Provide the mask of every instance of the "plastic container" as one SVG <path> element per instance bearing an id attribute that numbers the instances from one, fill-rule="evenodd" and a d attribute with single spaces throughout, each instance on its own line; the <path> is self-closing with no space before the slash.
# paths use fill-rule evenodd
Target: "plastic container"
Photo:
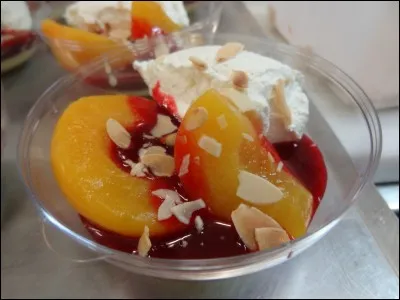
<path id="1" fill-rule="evenodd" d="M 55 83 L 41 96 L 27 116 L 18 147 L 18 162 L 21 174 L 28 190 L 42 217 L 65 235 L 67 239 L 73 240 L 93 252 L 98 258 L 133 272 L 164 278 L 188 280 L 201 280 L 227 278 L 251 273 L 280 264 L 295 256 L 311 246 L 328 232 L 354 203 L 359 192 L 368 181 L 375 170 L 380 157 L 381 145 L 380 125 L 375 111 L 369 99 L 354 81 L 332 64 L 317 56 L 307 56 L 294 47 L 277 44 L 260 39 L 234 35 L 209 35 L 203 37 L 207 44 L 223 44 L 230 41 L 237 41 L 245 44 L 246 49 L 277 59 L 302 72 L 305 77 L 305 90 L 310 99 L 310 116 L 307 132 L 318 145 L 324 155 L 328 171 L 328 185 L 325 195 L 306 236 L 291 242 L 279 248 L 235 257 L 201 260 L 181 260 L 149 259 L 113 250 L 94 242 L 84 228 L 77 215 L 63 195 L 53 175 L 49 153 L 53 130 L 58 118 L 70 103 L 83 96 L 111 93 L 87 84 L 83 80 L 104 67 L 100 60 L 79 70 L 78 76 L 72 75 L 63 78 Z M 345 144 L 351 131 L 336 131 L 334 136 L 328 123 L 318 111 L 328 104 L 340 111 L 350 112 L 359 129 L 356 136 L 363 136 L 362 145 L 368 149 L 368 159 L 360 161 L 354 156 L 348 156 L 342 146 L 340 140 Z M 191 35 L 183 38 L 176 37 L 175 42 L 190 47 Z M 110 60 L 111 64 L 118 60 L 118 56 Z"/>
<path id="2" fill-rule="evenodd" d="M 5 103 L 4 90 L 2 82 L 1 85 L 1 163 L 3 167 L 3 154 L 6 142 L 6 129 L 8 125 L 8 117 Z M 1 186 L 2 184 L 1 193 L 1 222 L 2 224 L 5 208 L 5 200 L 3 197 L 3 177 L 2 175 Z M 3 171 L 2 174 L 3 176 Z"/>
<path id="3" fill-rule="evenodd" d="M 158 53 L 167 51 L 171 51 L 173 46 L 168 43 L 169 36 L 161 36 L 157 39 L 140 39 L 133 42 L 119 43 L 115 43 L 111 44 L 107 43 L 90 41 L 80 42 L 73 40 L 57 38 L 47 38 L 42 33 L 42 39 L 47 43 L 58 62 L 68 71 L 76 71 L 82 65 L 90 62 L 100 57 L 103 57 L 106 65 L 108 60 L 115 52 L 121 54 L 120 64 L 114 63 L 114 68 L 112 73 L 108 72 L 107 66 L 98 73 L 93 75 L 92 83 L 102 87 L 120 89 L 128 89 L 140 87 L 144 88 L 145 86 L 138 73 L 132 69 L 132 61 L 136 58 L 151 58 L 154 53 L 147 52 L 149 40 L 155 42 L 159 45 L 158 49 Z M 201 30 L 207 33 L 214 33 L 218 26 L 223 5 L 222 1 L 188 1 L 185 5 L 190 19 L 190 26 L 183 29 L 185 31 Z M 69 1 L 53 4 L 53 13 L 49 16 L 61 24 L 63 21 L 63 16 L 66 7 L 74 2 Z"/>

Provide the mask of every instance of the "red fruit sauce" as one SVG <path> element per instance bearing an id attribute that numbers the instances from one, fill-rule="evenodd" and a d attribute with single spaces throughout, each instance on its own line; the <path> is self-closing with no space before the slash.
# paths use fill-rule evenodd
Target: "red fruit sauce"
<path id="1" fill-rule="evenodd" d="M 198 259 L 226 257 L 244 254 L 250 252 L 239 237 L 232 223 L 221 222 L 205 208 L 193 214 L 191 223 L 182 230 L 172 234 L 155 237 L 151 236 L 152 247 L 149 253 L 150 257 L 177 259 Z M 304 185 L 312 194 L 314 198 L 313 215 L 325 191 L 327 180 L 327 173 L 322 155 L 317 147 L 307 135 L 298 141 L 273 144 L 285 165 Z M 154 102 L 143 102 L 139 97 L 132 97 L 128 100 L 135 115 L 140 115 L 141 119 L 129 129 L 132 136 L 132 142 L 130 148 L 126 150 L 120 149 L 111 143 L 110 152 L 111 158 L 122 170 L 129 172 L 130 168 L 122 162 L 127 159 L 138 162 L 138 151 L 144 144 L 153 145 L 163 145 L 160 140 L 143 138 L 143 134 L 148 134 L 155 124 L 157 113 L 171 116 L 170 111 L 176 116 L 176 107 L 173 99 L 157 98 L 163 94 L 152 93 L 158 105 Z M 97 242 L 111 248 L 131 253 L 136 253 L 138 238 L 129 237 L 105 230 L 85 218 L 81 217 L 86 228 Z M 151 180 L 151 190 L 165 188 L 177 191 L 186 200 L 187 196 L 180 182 L 179 177 L 175 175 L 169 178 L 158 178 L 150 174 L 145 180 Z M 204 222 L 204 230 L 199 234 L 194 225 L 194 218 L 199 214 Z M 157 211 L 160 200 L 153 195 L 152 200 Z M 167 147 L 167 153 L 173 156 L 173 147 Z M 175 124 L 179 126 L 179 119 L 171 117 Z M 166 222 L 177 222 L 176 218 L 172 217 Z"/>

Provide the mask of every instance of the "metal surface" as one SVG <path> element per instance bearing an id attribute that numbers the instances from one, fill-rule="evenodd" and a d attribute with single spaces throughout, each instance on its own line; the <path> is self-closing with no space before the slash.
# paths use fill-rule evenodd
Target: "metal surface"
<path id="1" fill-rule="evenodd" d="M 20 69 L 2 78 L 5 87 L 8 110 L 11 121 L 2 169 L 2 187 L 3 193 L 2 201 L 7 201 L 1 237 L 1 298 L 54 298 L 131 298 L 152 297 L 207 298 L 211 297 L 224 298 L 370 298 L 399 298 L 398 268 L 399 264 L 399 222 L 372 185 L 368 185 L 360 196 L 359 202 L 333 230 L 321 241 L 301 255 L 282 265 L 262 272 L 240 278 L 208 282 L 190 282 L 170 281 L 145 277 L 129 273 L 102 262 L 86 264 L 76 264 L 62 258 L 47 249 L 41 234 L 40 220 L 18 176 L 15 164 L 15 149 L 20 128 L 27 112 L 36 99 L 53 81 L 64 73 L 57 65 L 45 48 L 41 47 L 33 60 Z M 241 3 L 230 2 L 225 9 L 221 22 L 220 30 L 245 34 L 262 35 L 261 30 Z M 59 251 L 71 257 L 82 257 L 82 250 L 59 234 L 49 231 L 49 235 Z"/>

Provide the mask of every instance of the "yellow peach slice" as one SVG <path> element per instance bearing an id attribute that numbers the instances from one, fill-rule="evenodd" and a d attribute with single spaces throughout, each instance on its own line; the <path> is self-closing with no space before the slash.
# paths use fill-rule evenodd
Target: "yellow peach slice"
<path id="1" fill-rule="evenodd" d="M 256 189 L 252 196 L 265 201 L 251 204 L 275 219 L 292 237 L 298 237 L 305 234 L 312 211 L 312 195 L 290 174 L 286 168 L 278 168 L 279 158 L 272 146 L 264 139 L 260 139 L 256 124 L 259 124 L 259 120 L 249 120 L 256 118 L 255 114 L 249 113 L 245 115 L 238 110 L 229 99 L 214 90 L 209 90 L 194 102 L 186 114 L 178 131 L 175 143 L 175 151 L 176 169 L 179 170 L 184 157 L 189 154 L 191 158 L 187 172 L 181 177 L 184 187 L 191 197 L 203 199 L 211 210 L 219 217 L 229 220 L 232 212 L 242 203 L 249 203 L 237 195 L 239 186 L 239 174 L 250 173 L 268 180 L 275 187 L 274 194 L 282 193 L 280 201 L 271 199 L 272 195 L 256 195 Z M 184 125 L 191 124 L 198 113 L 199 109 L 207 111 L 207 120 L 191 131 Z M 224 122 L 221 128 L 221 118 Z M 188 126 L 191 130 L 195 126 Z"/>

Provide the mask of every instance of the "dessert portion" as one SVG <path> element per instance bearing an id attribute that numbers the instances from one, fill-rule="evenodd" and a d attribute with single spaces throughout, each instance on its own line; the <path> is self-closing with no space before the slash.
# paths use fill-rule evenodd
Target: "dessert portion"
<path id="1" fill-rule="evenodd" d="M 69 106 L 59 120 L 54 132 L 51 148 L 51 157 L 54 173 L 62 190 L 70 203 L 78 212 L 84 225 L 96 241 L 109 247 L 146 257 L 193 259 L 212 258 L 232 256 L 279 247 L 306 234 L 307 228 L 324 194 L 327 181 L 327 174 L 322 154 L 310 138 L 304 132 L 308 117 L 308 101 L 300 86 L 298 73 L 283 64 L 248 51 L 240 43 L 230 43 L 223 46 L 209 46 L 193 49 L 191 56 L 184 50 L 150 62 L 136 64 L 148 83 L 155 101 L 141 97 L 122 95 L 94 96 L 79 99 Z M 300 110 L 307 113 L 300 116 L 295 115 Z M 169 67 L 171 76 L 165 75 Z"/>
<path id="2" fill-rule="evenodd" d="M 36 35 L 32 30 L 32 18 L 28 7 L 25 1 L 1 1 L 1 72 L 4 73 L 20 65 L 29 59 L 32 55 L 34 51 L 34 44 L 36 39 Z"/>
<path id="3" fill-rule="evenodd" d="M 102 56 L 106 58 L 112 52 L 119 51 L 122 56 L 118 65 L 113 65 L 114 77 L 131 84 L 142 79 L 131 69 L 131 63 L 137 54 L 130 50 L 131 43 L 148 37 L 161 36 L 180 30 L 189 25 L 189 17 L 182 1 L 105 1 L 101 2 L 91 1 L 78 1 L 67 7 L 63 20 L 55 20 L 47 19 L 42 21 L 41 28 L 44 35 L 47 39 L 54 54 L 63 67 L 71 71 L 76 70 L 79 66 Z M 110 86 L 114 87 L 118 83 L 110 83 Z"/>

